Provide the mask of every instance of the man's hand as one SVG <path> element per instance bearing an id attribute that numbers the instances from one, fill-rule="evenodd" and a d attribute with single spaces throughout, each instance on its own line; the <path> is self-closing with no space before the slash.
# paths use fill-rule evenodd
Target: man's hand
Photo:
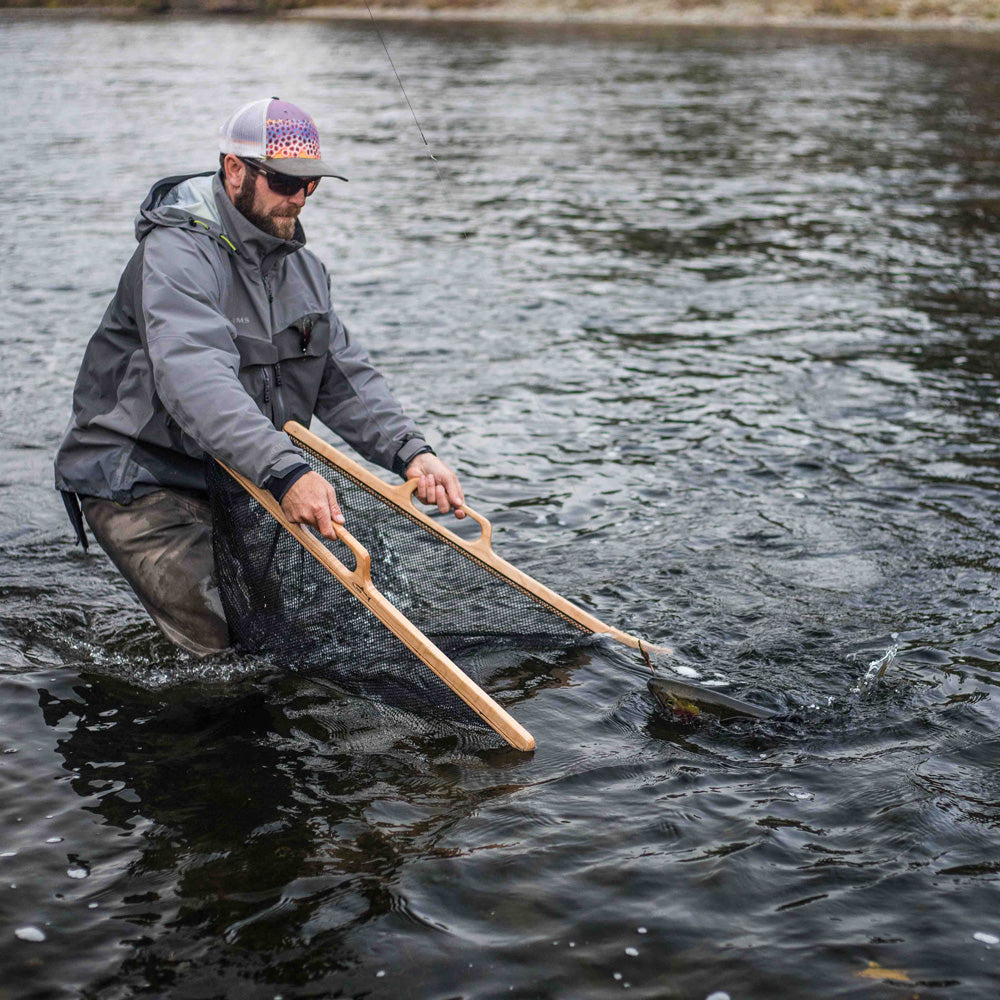
<path id="1" fill-rule="evenodd" d="M 288 520 L 294 523 L 305 524 L 316 528 L 322 536 L 332 540 L 336 538 L 333 525 L 346 523 L 339 507 L 334 489 L 324 478 L 315 472 L 310 471 L 297 480 L 288 490 L 281 501 L 281 508 Z"/>
<path id="2" fill-rule="evenodd" d="M 416 495 L 424 504 L 436 505 L 441 513 L 446 513 L 454 507 L 455 518 L 462 519 L 467 515 L 462 508 L 464 504 L 464 497 L 457 476 L 452 470 L 433 454 L 426 452 L 416 456 L 406 468 L 406 479 L 418 479 Z"/>

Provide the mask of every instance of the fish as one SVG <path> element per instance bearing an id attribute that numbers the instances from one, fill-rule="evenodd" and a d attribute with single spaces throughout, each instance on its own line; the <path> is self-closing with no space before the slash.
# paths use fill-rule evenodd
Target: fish
<path id="1" fill-rule="evenodd" d="M 717 691 L 672 678 L 657 676 L 648 681 L 648 689 L 658 704 L 672 718 L 691 722 L 704 713 L 724 719 L 744 718 L 767 719 L 775 717 L 778 713 L 772 710 L 734 698 Z"/>

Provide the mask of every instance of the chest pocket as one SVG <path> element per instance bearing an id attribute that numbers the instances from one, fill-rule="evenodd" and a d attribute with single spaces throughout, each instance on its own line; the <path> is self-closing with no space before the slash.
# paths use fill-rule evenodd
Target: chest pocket
<path id="1" fill-rule="evenodd" d="M 240 381 L 265 415 L 280 429 L 287 420 L 294 419 L 308 426 L 316 403 L 325 367 L 331 333 L 328 315 L 323 312 L 305 315 L 267 341 L 254 338 L 236 336 L 236 346 L 240 355 Z"/>

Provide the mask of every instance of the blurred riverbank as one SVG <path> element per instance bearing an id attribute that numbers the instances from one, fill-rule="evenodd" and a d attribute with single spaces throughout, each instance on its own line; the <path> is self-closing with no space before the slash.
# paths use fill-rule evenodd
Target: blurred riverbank
<path id="1" fill-rule="evenodd" d="M 508 0 L 381 0 L 371 5 L 373 13 L 382 18 L 429 18 L 445 20 L 499 20 L 755 26 L 780 26 L 920 28 L 957 28 L 1000 32 L 1000 0 Z M 351 19 L 370 16 L 363 2 L 351 0 L 310 3 L 303 0 L 133 0 L 111 4 L 81 0 L 50 0 L 40 5 L 37 0 L 0 0 L 0 8 L 37 12 L 76 11 L 109 14 L 189 12 L 284 15 Z"/>

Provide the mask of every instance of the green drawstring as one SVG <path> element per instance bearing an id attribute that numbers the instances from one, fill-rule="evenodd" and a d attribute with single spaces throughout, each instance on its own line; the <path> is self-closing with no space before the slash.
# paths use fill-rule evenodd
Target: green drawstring
<path id="1" fill-rule="evenodd" d="M 224 233 L 217 234 L 218 238 L 224 242 L 234 253 L 238 253 L 236 246 L 232 242 Z M 202 220 L 196 218 L 192 216 L 188 218 L 191 224 L 196 224 L 202 226 L 211 232 L 210 226 Z"/>

